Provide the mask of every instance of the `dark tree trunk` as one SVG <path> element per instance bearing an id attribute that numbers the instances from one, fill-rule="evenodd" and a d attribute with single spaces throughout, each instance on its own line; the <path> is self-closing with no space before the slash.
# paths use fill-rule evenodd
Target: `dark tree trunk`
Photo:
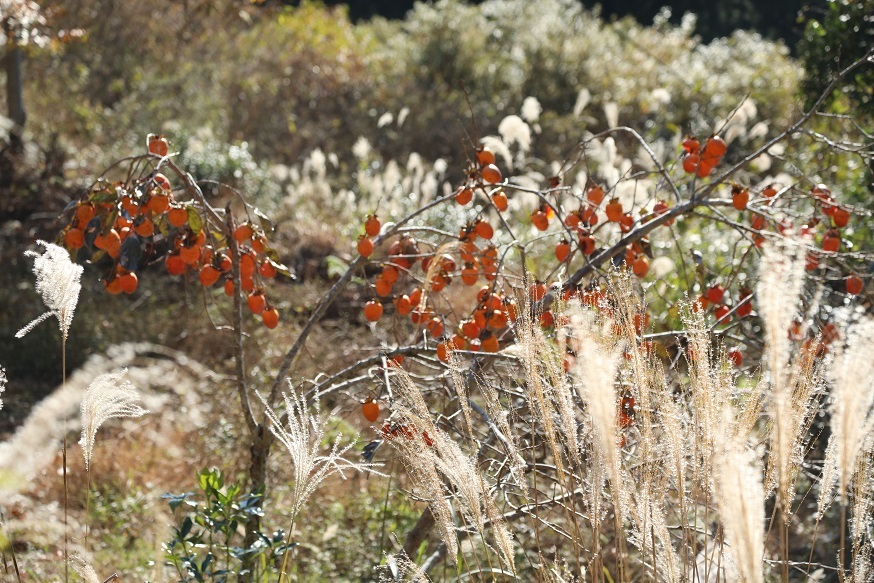
<path id="1" fill-rule="evenodd" d="M 257 434 L 253 439 L 250 450 L 249 484 L 248 488 L 250 493 L 258 493 L 262 495 L 261 504 L 265 503 L 263 497 L 266 493 L 267 463 L 272 437 L 263 424 L 259 424 L 257 428 Z M 251 514 L 247 520 L 244 544 L 246 548 L 250 548 L 258 539 L 257 534 L 261 528 L 261 518 L 256 514 Z M 249 572 L 239 578 L 242 583 L 249 583 L 253 581 L 252 572 L 254 565 L 253 557 L 247 555 L 243 561 L 243 569 Z"/>
<path id="2" fill-rule="evenodd" d="M 23 96 L 23 57 L 21 48 L 16 41 L 14 32 L 6 26 L 7 46 L 5 61 L 6 83 L 6 93 L 8 109 L 8 116 L 14 124 L 10 132 L 10 143 L 13 153 L 20 153 L 23 146 L 22 138 L 26 117 Z"/>

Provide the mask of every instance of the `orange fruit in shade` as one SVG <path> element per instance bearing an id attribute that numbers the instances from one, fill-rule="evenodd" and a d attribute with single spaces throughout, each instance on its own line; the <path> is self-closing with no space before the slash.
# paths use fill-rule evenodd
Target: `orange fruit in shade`
<path id="1" fill-rule="evenodd" d="M 475 285 L 478 279 L 479 271 L 474 263 L 466 263 L 464 267 L 461 272 L 461 276 L 462 282 L 466 285 L 470 286 Z"/>
<path id="2" fill-rule="evenodd" d="M 531 215 L 531 219 L 532 223 L 537 229 L 541 231 L 545 231 L 548 229 L 549 223 L 547 214 L 542 210 L 537 210 Z"/>
<path id="3" fill-rule="evenodd" d="M 481 348 L 484 352 L 488 352 L 493 353 L 498 352 L 499 348 L 499 343 L 497 337 L 491 333 L 487 333 L 485 337 L 481 339 Z"/>
<path id="4" fill-rule="evenodd" d="M 114 277 L 109 280 L 104 280 L 104 286 L 107 292 L 113 295 L 117 295 L 122 293 L 122 289 L 120 279 L 119 277 Z"/>
<path id="5" fill-rule="evenodd" d="M 151 237 L 154 233 L 154 225 L 152 221 L 147 218 L 143 218 L 134 228 L 135 233 L 142 237 Z"/>
<path id="6" fill-rule="evenodd" d="M 405 316 L 409 315 L 413 308 L 412 303 L 408 295 L 404 294 L 395 299 L 395 305 L 398 315 Z"/>
<path id="7" fill-rule="evenodd" d="M 153 179 L 156 184 L 162 189 L 167 191 L 171 191 L 171 186 L 169 181 L 165 175 L 161 173 L 156 173 Z"/>
<path id="8" fill-rule="evenodd" d="M 358 240 L 356 247 L 358 252 L 361 256 L 365 258 L 369 257 L 373 253 L 374 249 L 374 245 L 372 240 L 366 236 L 362 235 Z"/>
<path id="9" fill-rule="evenodd" d="M 479 337 L 482 331 L 480 326 L 476 324 L 475 320 L 468 320 L 462 323 L 461 330 L 464 336 L 471 340 Z"/>
<path id="10" fill-rule="evenodd" d="M 76 217 L 77 223 L 80 228 L 84 228 L 95 215 L 95 208 L 93 204 L 89 203 L 82 203 L 77 206 L 76 213 Z"/>
<path id="11" fill-rule="evenodd" d="M 502 179 L 502 175 L 500 171 L 497 166 L 492 163 L 484 166 L 482 169 L 481 173 L 483 181 L 490 184 L 494 184 L 500 182 Z"/>
<path id="12" fill-rule="evenodd" d="M 727 152 L 727 146 L 723 139 L 716 135 L 712 135 L 705 143 L 700 155 L 702 164 L 707 164 L 714 167 Z"/>
<path id="13" fill-rule="evenodd" d="M 253 233 L 251 244 L 253 250 L 257 253 L 264 253 L 267 247 L 267 241 L 266 237 L 262 234 L 258 233 Z"/>
<path id="14" fill-rule="evenodd" d="M 138 204 L 135 199 L 128 195 L 124 195 L 121 200 L 122 209 L 128 213 L 132 217 L 138 216 L 140 208 Z"/>
<path id="15" fill-rule="evenodd" d="M 697 154 L 700 149 L 700 143 L 698 139 L 692 136 L 688 135 L 684 138 L 682 143 L 682 147 L 684 151 L 690 154 Z"/>
<path id="16" fill-rule="evenodd" d="M 392 284 L 385 280 L 383 277 L 379 276 L 374 281 L 374 289 L 376 294 L 381 297 L 386 297 L 391 295 Z"/>
<path id="17" fill-rule="evenodd" d="M 726 316 L 730 313 L 730 308 L 725 305 L 719 305 L 714 311 L 714 316 L 717 321 L 722 321 L 719 323 L 727 323 Z"/>
<path id="18" fill-rule="evenodd" d="M 489 240 L 494 236 L 494 230 L 492 226 L 486 221 L 482 220 L 478 220 L 475 225 L 475 230 L 478 236 L 484 239 Z"/>
<path id="19" fill-rule="evenodd" d="M 182 227 L 188 223 L 188 213 L 186 208 L 182 207 L 173 207 L 168 212 L 167 219 L 170 224 L 175 227 Z"/>
<path id="20" fill-rule="evenodd" d="M 230 257 L 224 253 L 219 253 L 217 263 L 218 261 L 219 268 L 222 272 L 226 273 L 230 271 L 232 267 L 232 262 Z"/>
<path id="21" fill-rule="evenodd" d="M 695 173 L 698 167 L 700 160 L 699 155 L 690 153 L 684 156 L 682 164 L 685 172 L 689 174 Z"/>
<path id="22" fill-rule="evenodd" d="M 714 166 L 706 163 L 705 161 L 701 160 L 697 166 L 696 176 L 700 178 L 704 178 L 710 175 L 714 167 Z"/>
<path id="23" fill-rule="evenodd" d="M 745 210 L 747 206 L 749 199 L 749 192 L 746 188 L 740 187 L 732 188 L 732 204 L 734 208 L 740 211 Z"/>
<path id="24" fill-rule="evenodd" d="M 490 150 L 484 147 L 479 147 L 476 152 L 476 158 L 478 163 L 482 166 L 487 166 L 495 163 L 496 158 L 494 153 Z"/>
<path id="25" fill-rule="evenodd" d="M 121 289 L 124 293 L 131 294 L 135 292 L 138 286 L 138 279 L 135 273 L 130 272 L 123 275 L 117 278 L 119 285 Z"/>
<path id="26" fill-rule="evenodd" d="M 603 200 L 605 194 L 603 188 L 599 185 L 591 185 L 587 190 L 586 196 L 588 201 L 595 205 L 600 205 Z"/>
<path id="27" fill-rule="evenodd" d="M 250 250 L 249 252 L 243 253 L 240 258 L 240 269 L 241 275 L 248 277 L 253 276 L 258 267 L 256 258 Z"/>
<path id="28" fill-rule="evenodd" d="M 503 212 L 508 209 L 508 199 L 506 195 L 502 190 L 498 190 L 498 191 L 492 194 L 491 198 L 494 204 L 498 211 Z"/>
<path id="29" fill-rule="evenodd" d="M 383 307 L 381 303 L 375 300 L 369 300 L 365 305 L 364 310 L 364 314 L 366 319 L 371 322 L 375 322 L 379 320 L 383 313 Z"/>
<path id="30" fill-rule="evenodd" d="M 632 228 L 634 223 L 634 218 L 630 212 L 625 212 L 620 218 L 619 223 L 621 232 L 625 233 L 629 232 Z M 674 220 L 672 219 L 664 224 L 669 225 L 673 224 Z"/>
<path id="31" fill-rule="evenodd" d="M 84 246 L 84 234 L 81 228 L 71 228 L 64 234 L 64 240 L 67 247 L 71 249 L 78 249 Z"/>
<path id="32" fill-rule="evenodd" d="M 464 187 L 460 187 L 456 194 L 456 202 L 460 205 L 465 205 L 472 201 L 473 195 L 473 191 L 469 188 Z"/>
<path id="33" fill-rule="evenodd" d="M 199 274 L 199 280 L 204 287 L 209 287 L 213 285 L 218 281 L 221 271 L 208 263 L 202 267 Z"/>
<path id="34" fill-rule="evenodd" d="M 259 274 L 263 277 L 268 278 L 272 278 L 276 276 L 278 272 L 275 266 L 269 260 L 265 260 L 260 263 L 259 269 Z"/>
<path id="35" fill-rule="evenodd" d="M 724 297 L 725 290 L 722 285 L 717 284 L 717 285 L 712 286 L 707 290 L 706 295 L 709 302 L 716 304 L 721 303 Z"/>
<path id="36" fill-rule="evenodd" d="M 170 198 L 167 194 L 156 192 L 148 199 L 147 208 L 155 214 L 161 214 L 167 211 L 170 207 Z"/>
<path id="37" fill-rule="evenodd" d="M 562 263 L 566 261 L 570 253 L 570 243 L 566 240 L 561 240 L 556 246 L 555 251 L 555 255 L 557 260 Z"/>
<path id="38" fill-rule="evenodd" d="M 370 422 L 374 422 L 378 419 L 380 412 L 380 408 L 378 403 L 374 400 L 370 400 L 362 405 L 362 413 L 366 420 Z"/>
<path id="39" fill-rule="evenodd" d="M 248 223 L 244 223 L 236 228 L 234 232 L 234 237 L 237 242 L 242 243 L 248 240 L 252 237 L 253 233 L 252 227 Z"/>
<path id="40" fill-rule="evenodd" d="M 426 327 L 429 332 L 433 337 L 438 338 L 443 335 L 444 327 L 443 320 L 439 316 L 435 316 L 430 319 L 426 325 Z"/>
<path id="41" fill-rule="evenodd" d="M 366 220 L 364 225 L 365 229 L 365 233 L 370 237 L 375 237 L 379 235 L 381 227 L 381 223 L 376 215 L 370 215 Z"/>
<path id="42" fill-rule="evenodd" d="M 194 265 L 199 261 L 202 250 L 200 246 L 194 245 L 180 247 L 179 256 L 185 265 Z"/>
<path id="43" fill-rule="evenodd" d="M 617 198 L 613 198 L 608 204 L 605 209 L 606 214 L 608 221 L 613 222 L 618 222 L 621 220 L 623 213 L 623 209 L 622 205 Z"/>
<path id="44" fill-rule="evenodd" d="M 279 319 L 278 309 L 271 307 L 267 307 L 261 314 L 262 320 L 266 327 L 270 329 L 274 329 L 278 325 Z"/>
<path id="45" fill-rule="evenodd" d="M 823 238 L 822 245 L 822 249 L 827 252 L 836 252 L 840 249 L 841 240 L 840 236 L 838 232 L 833 230 L 829 230 Z"/>
<path id="46" fill-rule="evenodd" d="M 734 366 L 739 367 L 742 365 L 743 359 L 743 354 L 739 348 L 733 348 L 728 351 L 728 357 Z"/>
<path id="47" fill-rule="evenodd" d="M 864 282 L 860 277 L 855 274 L 851 274 L 845 279 L 846 292 L 851 295 L 856 295 L 860 294 L 863 290 L 864 286 Z"/>
<path id="48" fill-rule="evenodd" d="M 400 274 L 398 268 L 391 264 L 387 264 L 383 267 L 382 274 L 382 278 L 386 281 L 391 285 L 393 285 L 399 280 Z"/>
<path id="49" fill-rule="evenodd" d="M 148 148 L 149 153 L 163 157 L 167 156 L 169 149 L 169 144 L 166 138 L 162 135 L 149 134 L 147 138 Z"/>
<path id="50" fill-rule="evenodd" d="M 670 208 L 665 201 L 658 200 L 654 206 L 653 211 L 656 215 L 660 215 L 665 214 L 669 212 Z M 665 224 L 673 224 L 673 221 L 670 222 Z"/>
<path id="51" fill-rule="evenodd" d="M 769 184 L 763 189 L 762 194 L 764 197 L 769 198 L 775 197 L 778 191 L 773 184 Z"/>
<path id="52" fill-rule="evenodd" d="M 640 255 L 632 262 L 632 270 L 635 276 L 639 278 L 645 277 L 648 272 L 649 268 L 649 262 L 648 258 L 644 255 Z"/>
<path id="53" fill-rule="evenodd" d="M 850 217 L 849 211 L 841 207 L 837 207 L 834 213 L 831 217 L 835 227 L 842 228 L 848 224 Z"/>
<path id="54" fill-rule="evenodd" d="M 247 303 L 251 312 L 255 314 L 261 314 L 266 307 L 266 298 L 261 290 L 254 290 L 247 296 Z"/>
<path id="55" fill-rule="evenodd" d="M 103 247 L 110 256 L 114 258 L 118 255 L 121 245 L 121 239 L 119 234 L 115 229 L 111 229 L 103 238 Z"/>
<path id="56" fill-rule="evenodd" d="M 185 272 L 186 265 L 178 253 L 174 253 L 167 256 L 165 260 L 165 267 L 170 275 L 179 275 Z"/>

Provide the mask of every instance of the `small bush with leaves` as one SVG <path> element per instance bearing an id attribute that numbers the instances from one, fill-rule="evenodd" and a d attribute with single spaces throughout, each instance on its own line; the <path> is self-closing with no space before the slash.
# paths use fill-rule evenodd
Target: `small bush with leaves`
<path id="1" fill-rule="evenodd" d="M 223 473 L 216 469 L 202 469 L 196 477 L 202 496 L 201 500 L 192 499 L 190 493 L 164 495 L 176 518 L 173 538 L 164 545 L 166 563 L 174 568 L 181 582 L 208 581 L 219 583 L 238 580 L 238 576 L 247 575 L 257 581 L 274 571 L 274 560 L 284 552 L 284 532 L 280 530 L 268 535 L 259 531 L 254 544 L 246 547 L 239 529 L 253 515 L 263 515 L 261 493 L 245 493 L 239 485 L 226 483 Z M 253 566 L 254 572 L 248 573 L 244 563 Z"/>

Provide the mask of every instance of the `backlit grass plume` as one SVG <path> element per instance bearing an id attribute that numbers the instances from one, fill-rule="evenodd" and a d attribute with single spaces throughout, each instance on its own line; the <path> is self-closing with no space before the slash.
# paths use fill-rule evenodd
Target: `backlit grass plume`
<path id="1" fill-rule="evenodd" d="M 288 531 L 288 536 L 293 537 L 295 520 L 303 505 L 325 479 L 334 474 L 338 474 L 345 479 L 345 470 L 369 471 L 382 475 L 374 470 L 375 464 L 354 462 L 343 456 L 355 445 L 355 441 L 341 447 L 340 442 L 342 436 L 338 434 L 329 452 L 324 456 L 322 443 L 327 427 L 327 420 L 321 417 L 318 410 L 318 400 L 316 414 L 310 414 L 306 400 L 303 393 L 298 394 L 292 387 L 291 394 L 283 393 L 285 405 L 285 414 L 279 414 L 270 407 L 265 397 L 258 395 L 265 406 L 265 411 L 271 433 L 286 449 L 291 456 L 294 478 L 292 490 L 291 524 Z M 278 583 L 288 580 L 286 568 L 290 544 L 285 551 Z"/>
<path id="2" fill-rule="evenodd" d="M 83 270 L 82 266 L 73 263 L 70 259 L 69 253 L 62 247 L 40 240 L 36 242 L 46 248 L 42 255 L 34 251 L 25 251 L 25 255 L 35 257 L 33 271 L 36 277 L 36 288 L 49 310 L 25 326 L 16 333 L 16 338 L 21 338 L 43 321 L 52 316 L 57 317 L 64 341 L 67 338 L 81 288 L 80 280 Z"/>
<path id="3" fill-rule="evenodd" d="M 80 408 L 81 412 L 82 432 L 80 443 L 83 449 L 86 466 L 88 469 L 92 456 L 96 433 L 101 425 L 106 421 L 113 418 L 130 417 L 139 417 L 149 412 L 138 405 L 139 394 L 131 382 L 124 377 L 127 373 L 126 369 L 116 373 L 110 373 L 99 376 L 90 384 L 85 393 Z"/>
<path id="4" fill-rule="evenodd" d="M 6 372 L 4 367 L 0 366 L 0 396 L 4 392 L 7 382 Z M 3 402 L 0 398 L 0 411 L 3 407 Z"/>

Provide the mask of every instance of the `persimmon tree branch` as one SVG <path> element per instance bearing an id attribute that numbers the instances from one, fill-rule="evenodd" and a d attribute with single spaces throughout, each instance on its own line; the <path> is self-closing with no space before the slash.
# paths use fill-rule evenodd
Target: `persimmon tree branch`
<path id="1" fill-rule="evenodd" d="M 267 400 L 271 404 L 276 402 L 286 377 L 294 368 L 300 353 L 315 325 L 321 318 L 342 290 L 366 259 L 358 255 L 349 265 L 338 281 L 327 292 L 313 310 L 293 344 L 286 354 L 277 372 Z M 406 224 L 421 214 L 454 198 L 454 193 L 443 197 L 437 198 L 398 221 L 374 240 L 374 245 L 377 246 L 394 235 Z"/>

